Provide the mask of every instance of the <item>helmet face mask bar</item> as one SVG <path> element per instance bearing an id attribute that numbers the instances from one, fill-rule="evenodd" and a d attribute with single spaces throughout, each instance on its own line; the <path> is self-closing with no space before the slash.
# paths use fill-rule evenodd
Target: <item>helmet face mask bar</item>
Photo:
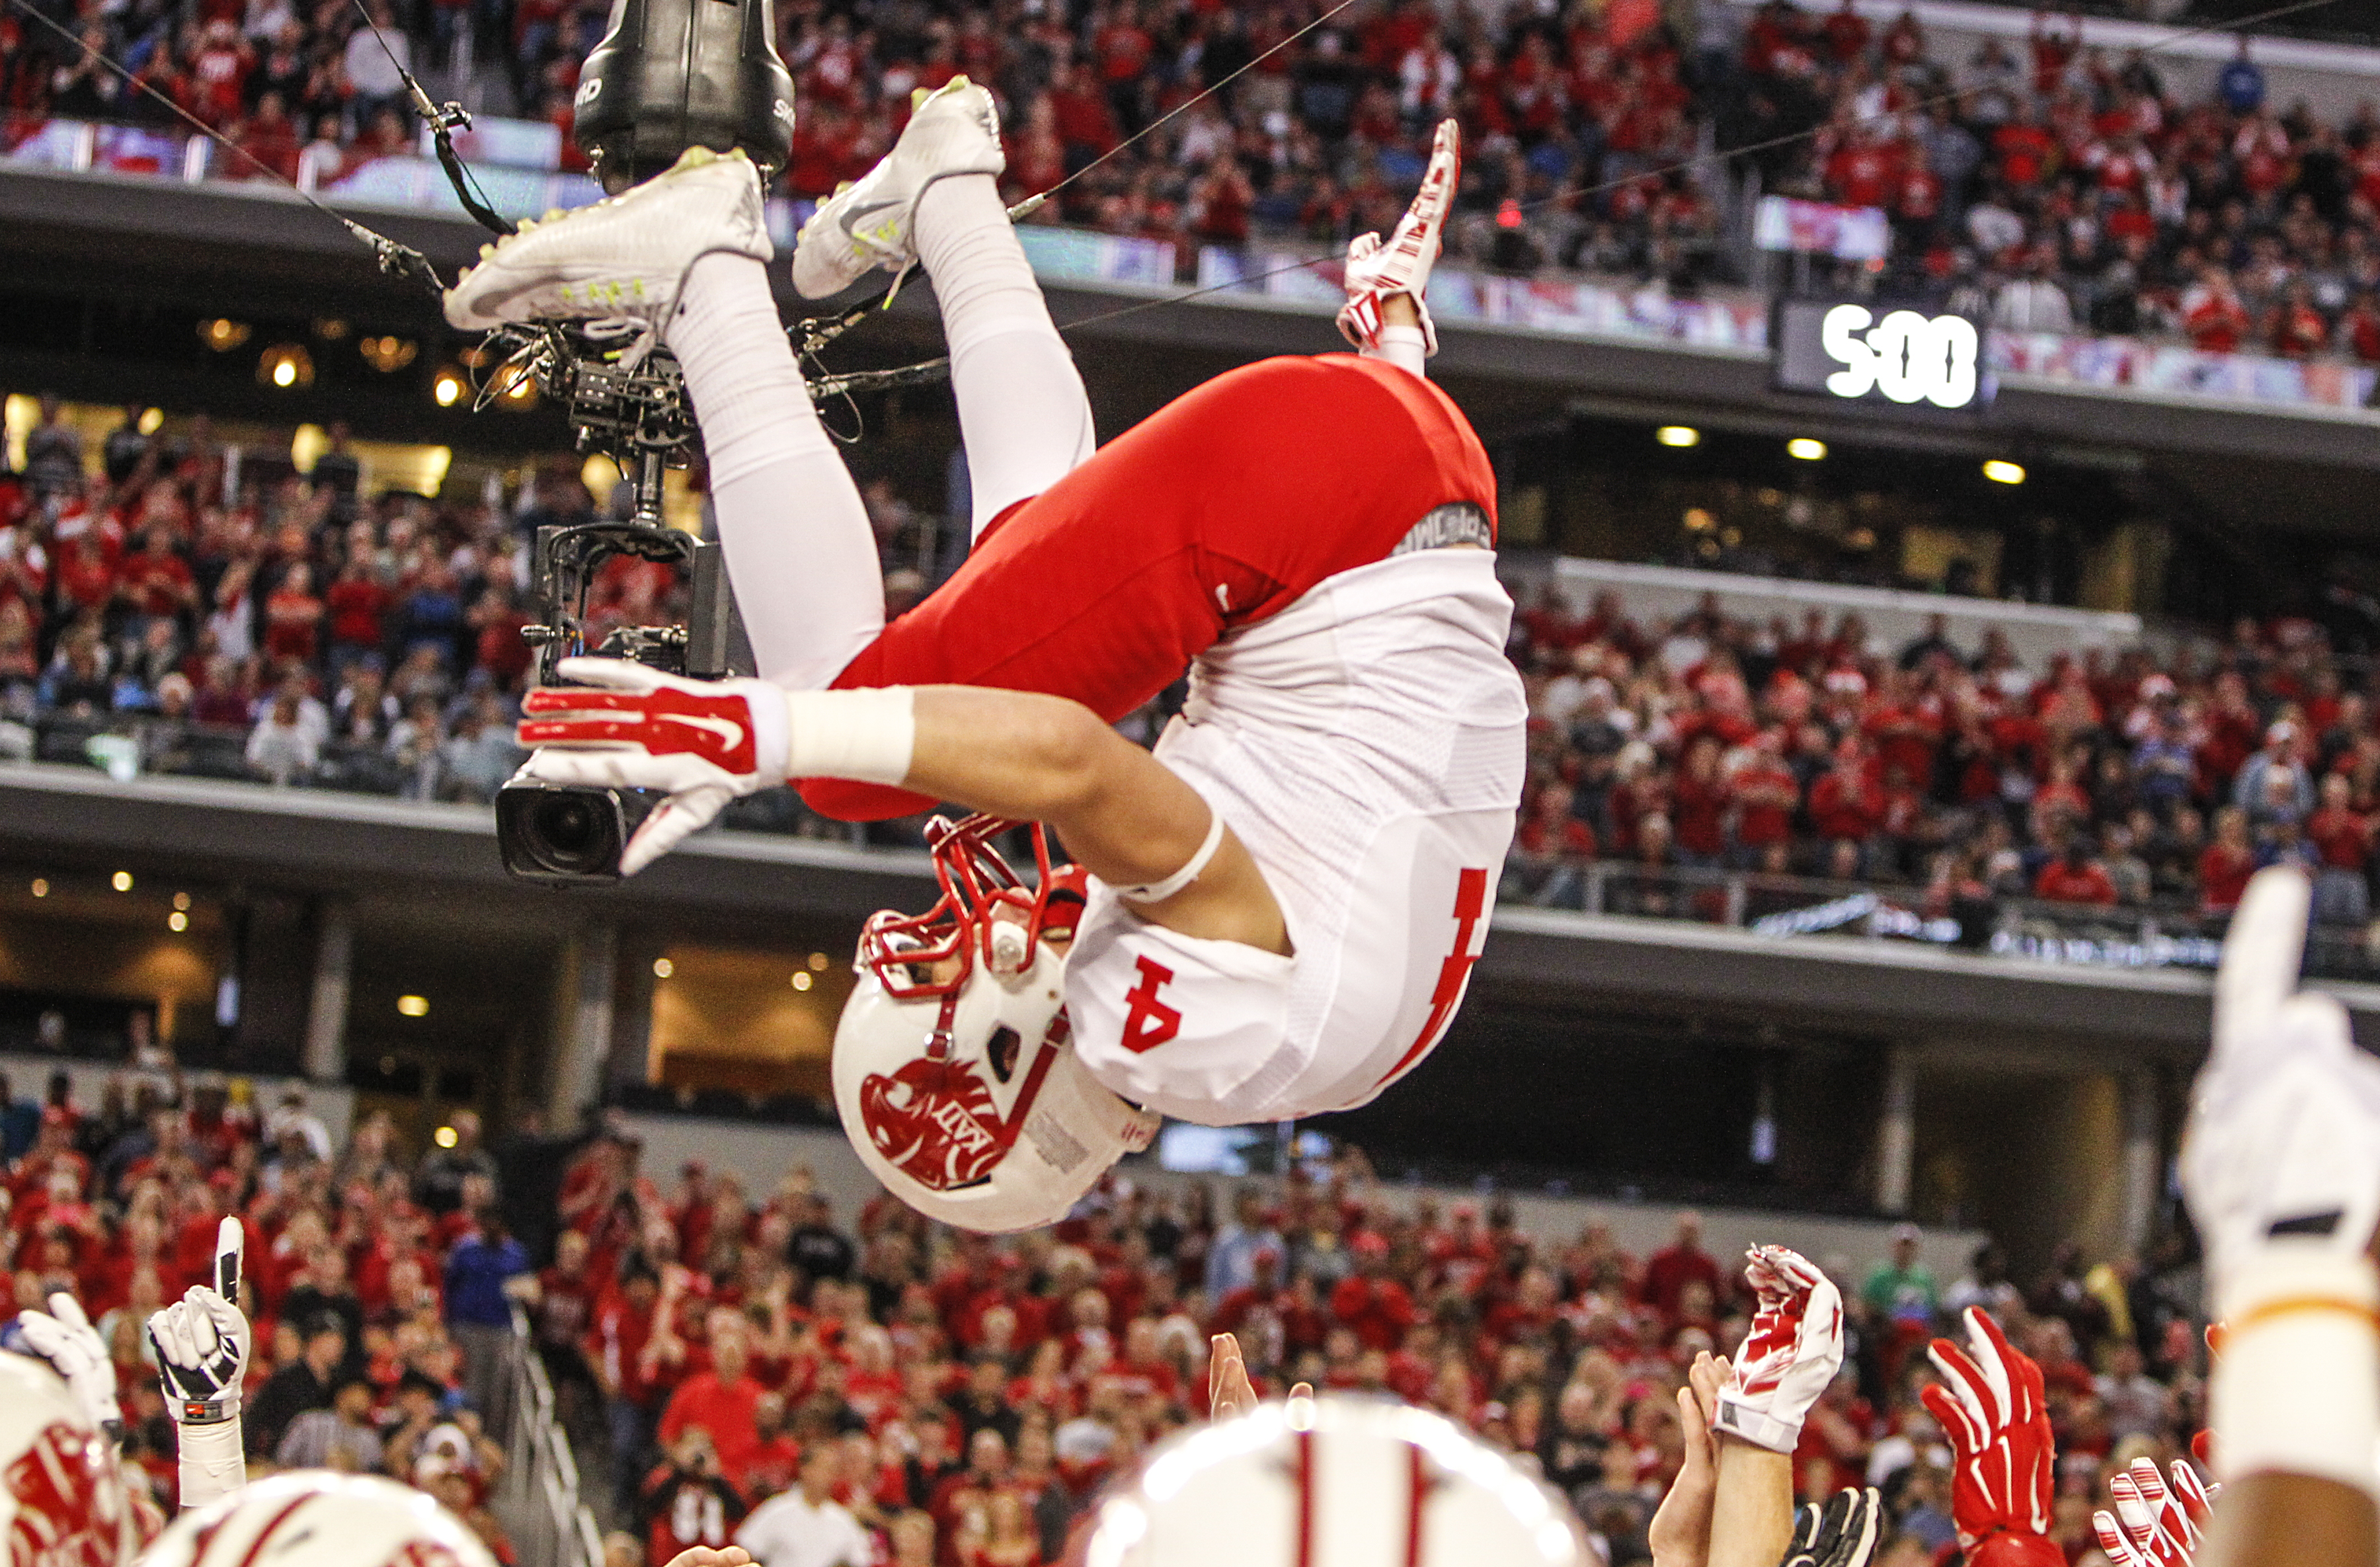
<path id="1" fill-rule="evenodd" d="M 978 815 L 955 823 L 938 819 L 927 829 L 941 896 L 923 916 L 880 911 L 865 926 L 858 954 L 859 980 L 838 1026 L 832 1073 L 838 1109 L 855 1149 L 889 1190 L 929 1217 L 978 1231 L 1007 1231 L 1055 1222 L 1123 1154 L 1147 1147 L 1160 1123 L 1096 1083 L 1073 1050 L 1064 998 L 1066 947 L 1079 917 L 1085 881 L 1080 868 L 1052 862 L 1044 828 L 1031 825 L 1036 879 L 1024 883 L 990 842 L 1017 823 Z"/>
<path id="2" fill-rule="evenodd" d="M 866 922 L 858 949 L 862 975 L 873 975 L 891 997 L 903 1002 L 953 996 L 963 989 L 978 960 L 996 972 L 1016 975 L 1033 967 L 1045 939 L 1070 940 L 1085 896 L 1085 874 L 1078 866 L 1052 863 L 1046 827 L 978 814 L 955 822 L 937 815 L 925 829 L 941 896 L 924 915 L 909 916 L 894 910 L 880 910 Z M 1027 888 L 994 844 L 996 839 L 1021 825 L 1029 825 L 1037 881 Z M 1002 928 L 1022 934 L 1021 947 L 1014 935 L 1000 935 Z"/>

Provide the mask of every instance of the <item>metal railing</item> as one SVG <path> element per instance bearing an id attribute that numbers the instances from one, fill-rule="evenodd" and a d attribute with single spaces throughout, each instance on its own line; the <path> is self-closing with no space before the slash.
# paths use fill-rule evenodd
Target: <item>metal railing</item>
<path id="1" fill-rule="evenodd" d="M 521 1567 L 603 1567 L 602 1539 L 591 1512 L 580 1500 L 578 1468 L 557 1415 L 552 1387 L 532 1341 L 526 1312 L 515 1304 L 511 1330 L 499 1360 L 500 1385 L 491 1415 L 502 1415 L 504 1429 L 489 1431 L 507 1454 L 505 1473 L 490 1496 L 490 1506 L 512 1540 Z"/>
<path id="2" fill-rule="evenodd" d="M 1918 885 L 1884 879 L 1852 881 L 1770 875 L 1710 867 L 1638 865 L 1627 861 L 1562 859 L 1509 866 L 1500 893 L 1503 904 L 1663 919 L 1730 928 L 1775 938 L 1915 941 L 1985 955 L 2101 967 L 2213 969 L 2229 917 L 2170 899 L 2109 906 L 2063 903 L 2013 895 L 1947 898 Z M 2367 917 L 2325 917 L 2317 893 L 2318 919 L 2308 935 L 2307 970 L 2324 978 L 2380 980 L 2374 926 Z"/>

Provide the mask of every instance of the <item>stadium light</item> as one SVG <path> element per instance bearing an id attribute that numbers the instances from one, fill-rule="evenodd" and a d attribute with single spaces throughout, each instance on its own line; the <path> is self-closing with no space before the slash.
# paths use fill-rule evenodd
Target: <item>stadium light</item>
<path id="1" fill-rule="evenodd" d="M 1812 461 L 1823 460 L 1828 455 L 1828 447 L 1824 442 L 1812 438 L 1795 438 L 1787 443 L 1786 449 L 1789 455 L 1798 459 Z"/>
<path id="2" fill-rule="evenodd" d="M 1701 439 L 1701 431 L 1692 427 L 1678 425 L 1660 427 L 1656 432 L 1656 440 L 1663 445 L 1675 448 L 1688 448 L 1697 445 Z"/>
<path id="3" fill-rule="evenodd" d="M 1986 479 L 2001 484 L 2015 485 L 2023 483 L 2027 477 L 2026 469 L 2015 462 L 1992 458 L 1982 465 L 1982 472 Z"/>
<path id="4" fill-rule="evenodd" d="M 281 391 L 296 390 L 311 384 L 314 378 L 314 367 L 310 355 L 302 346 L 284 343 L 268 348 L 259 357 L 258 380 Z"/>

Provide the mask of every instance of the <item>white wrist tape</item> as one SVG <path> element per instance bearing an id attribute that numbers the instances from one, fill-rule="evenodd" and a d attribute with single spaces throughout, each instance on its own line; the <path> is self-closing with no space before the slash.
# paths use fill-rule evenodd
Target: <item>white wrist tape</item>
<path id="1" fill-rule="evenodd" d="M 2262 1472 L 2303 1475 L 2333 1480 L 2380 1498 L 2373 1454 L 2380 1441 L 2380 1336 L 2372 1315 L 2380 1304 L 2380 1277 L 2363 1257 L 2276 1246 L 2223 1282 L 2218 1302 L 2229 1331 L 2209 1383 L 2215 1460 L 2226 1481 Z"/>
<path id="2" fill-rule="evenodd" d="M 179 1464 L 179 1501 L 184 1510 L 199 1507 L 237 1491 L 247 1483 L 242 1421 L 236 1413 L 226 1419 L 204 1424 L 185 1423 L 176 1427 Z"/>
<path id="3" fill-rule="evenodd" d="M 1789 1421 L 1734 1400 L 1722 1391 L 1717 1402 L 1713 1427 L 1718 1432 L 1730 1435 L 1765 1449 L 1784 1453 L 1793 1452 L 1798 1445 L 1803 1423 L 1799 1420 Z"/>
<path id="4" fill-rule="evenodd" d="M 1171 898 L 1189 887 L 1205 869 L 1220 847 L 1225 829 L 1220 815 L 1210 808 L 1210 825 L 1199 847 L 1180 869 L 1158 882 L 1133 886 L 1117 886 L 1113 890 L 1120 898 L 1137 903 L 1153 904 Z"/>
<path id="5" fill-rule="evenodd" d="M 905 783 L 913 759 L 915 745 L 914 689 L 905 686 L 785 693 L 789 723 L 787 779 L 828 778 L 895 785 Z"/>

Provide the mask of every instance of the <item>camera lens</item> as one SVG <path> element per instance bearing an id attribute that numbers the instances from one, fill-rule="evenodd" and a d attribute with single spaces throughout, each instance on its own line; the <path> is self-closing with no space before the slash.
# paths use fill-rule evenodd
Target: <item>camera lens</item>
<path id="1" fill-rule="evenodd" d="M 539 801 L 529 820 L 534 853 L 540 861 L 559 871 L 587 873 L 607 869 L 617 847 L 612 824 L 599 807 L 599 801 L 582 794 L 558 792 Z"/>

